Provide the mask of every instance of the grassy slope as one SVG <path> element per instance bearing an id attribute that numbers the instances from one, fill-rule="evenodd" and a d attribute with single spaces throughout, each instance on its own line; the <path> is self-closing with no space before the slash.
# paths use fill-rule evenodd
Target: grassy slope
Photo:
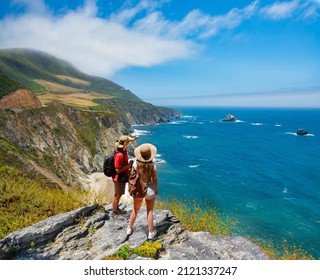
<path id="1" fill-rule="evenodd" d="M 37 80 L 43 80 L 72 88 L 82 93 L 93 92 L 114 97 L 128 101 L 143 101 L 129 91 L 113 82 L 103 78 L 88 75 L 79 71 L 67 61 L 55 57 L 47 53 L 28 49 L 4 49 L 0 51 L 0 69 L 5 75 L 31 89 L 34 93 L 39 94 L 48 93 L 46 87 Z M 77 82 L 78 79 L 84 82 Z"/>
<path id="2" fill-rule="evenodd" d="M 4 97 L 5 96 L 18 89 L 19 88 L 23 87 L 21 84 L 9 78 L 1 71 L 0 72 L 0 98 Z"/>

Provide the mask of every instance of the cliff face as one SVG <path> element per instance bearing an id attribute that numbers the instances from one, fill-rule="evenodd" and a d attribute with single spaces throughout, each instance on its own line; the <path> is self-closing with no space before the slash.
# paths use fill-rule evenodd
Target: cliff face
<path id="1" fill-rule="evenodd" d="M 19 149 L 21 154 L 20 158 L 25 159 L 25 165 L 30 165 L 30 160 L 32 160 L 33 165 L 39 172 L 43 168 L 49 172 L 59 177 L 65 184 L 69 185 L 78 186 L 84 184 L 86 175 L 97 170 L 101 170 L 103 159 L 105 154 L 111 152 L 117 137 L 123 133 L 129 133 L 130 127 L 123 124 L 116 116 L 103 114 L 78 111 L 70 107 L 65 106 L 58 103 L 51 103 L 48 107 L 39 109 L 29 110 L 18 113 L 2 111 L 0 124 L 1 138 L 6 140 Z"/>
<path id="2" fill-rule="evenodd" d="M 110 217 L 111 205 L 105 205 L 104 209 L 97 209 L 97 205 L 92 205 L 51 217 L 38 223 L 10 234 L 0 241 L 0 259 L 10 258 L 25 260 L 31 259 L 72 260 L 94 259 L 99 260 L 116 253 L 124 244 L 134 248 L 142 245 L 147 239 L 146 209 L 142 207 L 136 220 L 133 234 L 126 241 L 126 230 L 130 213 L 133 205 L 126 206 L 127 214 L 123 215 L 124 220 L 112 220 Z M 155 210 L 154 215 L 154 225 L 158 232 L 158 240 L 162 245 L 162 249 L 157 252 L 156 259 L 165 260 L 264 260 L 268 258 L 259 247 L 244 237 L 213 236 L 206 232 L 190 232 L 183 229 L 176 217 L 166 210 Z M 129 259 L 149 259 L 136 255 L 132 255 Z"/>
<path id="3" fill-rule="evenodd" d="M 20 88 L 0 99 L 0 109 L 22 109 L 37 108 L 41 108 L 42 104 L 38 97 L 31 92 L 30 90 L 22 88 Z"/>
<path id="4" fill-rule="evenodd" d="M 53 101 L 46 107 L 38 109 L 25 110 L 18 113 L 11 111 L 0 111 L 0 148 L 2 142 L 6 141 L 10 143 L 3 146 L 8 152 L 17 154 L 17 158 L 24 163 L 26 169 L 30 169 L 52 179 L 61 186 L 65 185 L 74 186 L 81 186 L 87 184 L 86 176 L 93 172 L 102 170 L 102 166 L 105 155 L 113 151 L 116 140 L 121 134 L 129 134 L 133 131 L 130 125 L 142 121 L 146 123 L 153 123 L 157 121 L 168 121 L 168 116 L 159 112 L 150 110 L 148 114 L 137 106 L 135 109 L 127 108 L 132 111 L 122 111 L 111 113 L 100 112 L 80 111 Z M 12 161 L 7 163 L 12 166 Z M 9 149 L 10 146 L 16 147 Z"/>

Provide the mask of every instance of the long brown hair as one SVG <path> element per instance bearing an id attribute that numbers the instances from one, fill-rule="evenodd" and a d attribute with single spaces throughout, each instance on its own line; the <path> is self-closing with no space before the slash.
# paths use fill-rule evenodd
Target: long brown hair
<path id="1" fill-rule="evenodd" d="M 143 181 L 148 183 L 150 182 L 153 175 L 154 169 L 154 164 L 151 160 L 151 162 L 141 162 L 137 160 L 137 171 L 140 175 L 141 176 Z"/>

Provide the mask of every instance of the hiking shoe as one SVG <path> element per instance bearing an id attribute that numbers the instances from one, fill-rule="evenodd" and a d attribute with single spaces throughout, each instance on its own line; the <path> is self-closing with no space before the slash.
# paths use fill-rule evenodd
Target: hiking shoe
<path id="1" fill-rule="evenodd" d="M 148 240 L 151 240 L 155 238 L 157 234 L 157 230 L 155 229 L 154 228 L 153 232 L 149 232 L 148 236 Z"/>
<path id="2" fill-rule="evenodd" d="M 131 229 L 128 227 L 126 232 L 128 236 L 129 234 L 129 236 L 132 235 L 133 231 L 133 229 Z"/>
<path id="3" fill-rule="evenodd" d="M 111 219 L 116 220 L 123 220 L 125 219 L 116 212 L 112 212 L 110 215 Z"/>
<path id="4" fill-rule="evenodd" d="M 126 214 L 127 212 L 128 211 L 118 208 L 116 211 L 117 214 Z"/>

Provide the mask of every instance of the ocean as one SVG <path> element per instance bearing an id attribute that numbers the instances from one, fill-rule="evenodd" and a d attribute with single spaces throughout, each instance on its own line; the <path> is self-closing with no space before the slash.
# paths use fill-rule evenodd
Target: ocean
<path id="1" fill-rule="evenodd" d="M 236 234 L 273 241 L 280 244 L 285 240 L 290 244 L 300 246 L 316 258 L 320 258 L 320 122 L 320 109 L 267 109 L 221 108 L 184 108 L 177 108 L 184 116 L 166 124 L 147 126 L 135 126 L 135 133 L 140 135 L 137 144 L 152 143 L 158 148 L 158 154 L 156 158 L 159 182 L 159 200 L 176 197 L 193 200 L 202 205 L 208 205 L 220 209 L 221 212 L 237 219 L 239 225 Z M 220 121 L 228 114 L 232 114 L 237 118 L 236 122 L 229 123 Z M 305 136 L 296 136 L 296 130 L 304 127 L 309 133 Z"/>

